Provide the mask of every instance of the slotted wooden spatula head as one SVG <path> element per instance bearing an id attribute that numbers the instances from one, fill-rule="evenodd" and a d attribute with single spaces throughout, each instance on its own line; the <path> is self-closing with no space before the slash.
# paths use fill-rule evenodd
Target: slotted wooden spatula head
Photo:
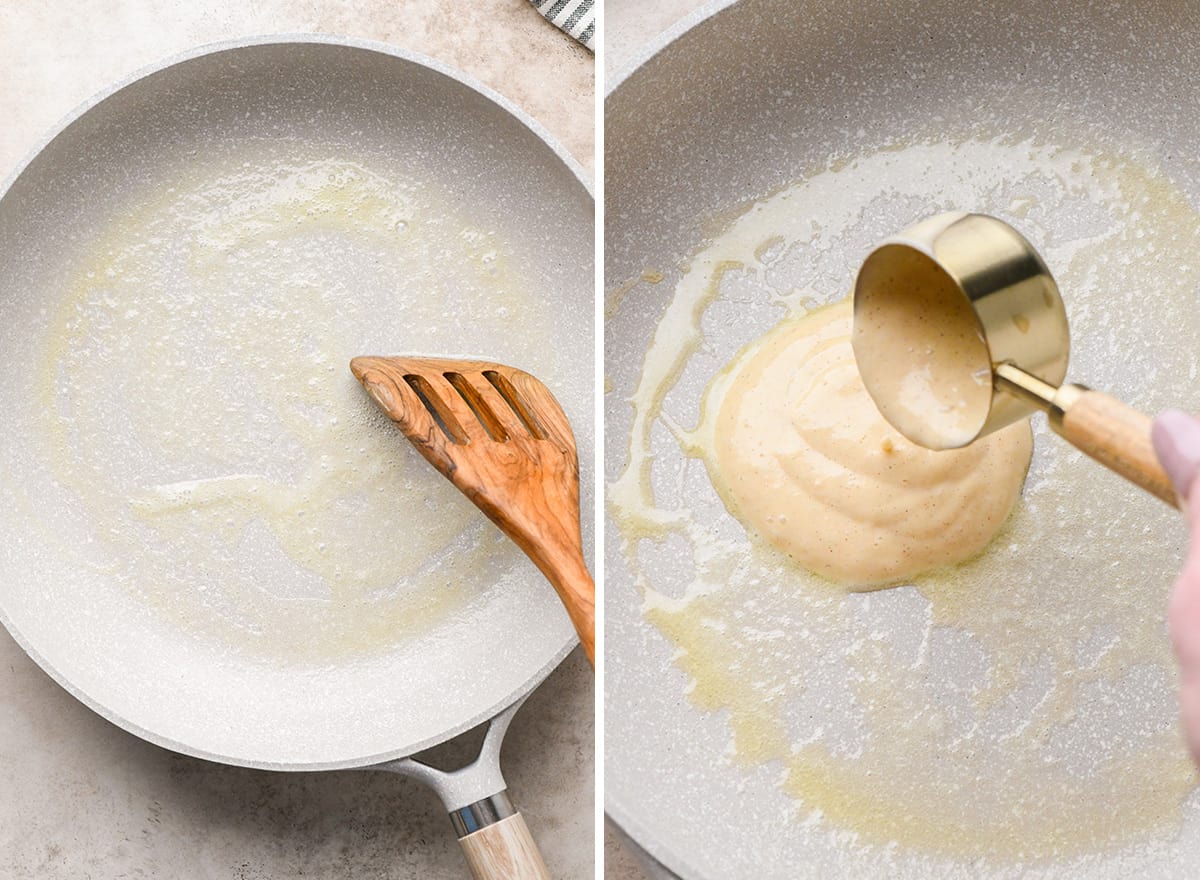
<path id="1" fill-rule="evenodd" d="M 491 362 L 411 357 L 359 357 L 351 360 L 351 370 L 374 400 L 425 457 L 524 550 L 558 591 L 590 660 L 594 660 L 594 584 L 584 562 L 580 529 L 578 458 L 570 423 L 550 391 L 537 378 L 520 370 Z"/>

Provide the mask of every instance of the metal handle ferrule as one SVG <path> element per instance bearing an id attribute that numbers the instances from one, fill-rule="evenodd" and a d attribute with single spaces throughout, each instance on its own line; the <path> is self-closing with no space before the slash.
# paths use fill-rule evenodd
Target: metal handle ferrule
<path id="1" fill-rule="evenodd" d="M 466 836 L 515 814 L 515 810 L 505 789 L 495 794 L 450 812 L 450 818 L 459 839 Z"/>

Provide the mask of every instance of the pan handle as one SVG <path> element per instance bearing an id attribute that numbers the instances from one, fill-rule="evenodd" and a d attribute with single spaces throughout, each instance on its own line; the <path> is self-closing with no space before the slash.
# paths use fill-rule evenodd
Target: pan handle
<path id="1" fill-rule="evenodd" d="M 499 766 L 499 756 L 503 738 L 514 715 L 524 702 L 524 697 L 495 716 L 490 722 L 477 758 L 466 766 L 454 771 L 441 770 L 411 757 L 369 767 L 415 778 L 429 786 L 438 794 L 449 813 L 465 857 L 475 880 L 550 880 L 550 875 L 523 817 L 511 804 Z"/>
<path id="2" fill-rule="evenodd" d="M 507 816 L 458 838 L 474 880 L 550 880 L 550 875 L 521 813 L 513 811 Z M 504 801 L 508 801 L 506 794 L 501 792 Z"/>

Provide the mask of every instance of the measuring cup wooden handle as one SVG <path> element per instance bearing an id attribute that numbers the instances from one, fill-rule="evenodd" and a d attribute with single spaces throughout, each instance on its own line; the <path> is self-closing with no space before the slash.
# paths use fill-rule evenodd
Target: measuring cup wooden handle
<path id="1" fill-rule="evenodd" d="M 475 880 L 550 880 L 550 875 L 524 820 L 520 813 L 516 813 L 461 838 L 460 844 Z"/>
<path id="2" fill-rule="evenodd" d="M 1065 408 L 1060 419 L 1051 418 L 1052 427 L 1073 445 L 1111 470 L 1175 507 L 1180 506 L 1174 490 L 1153 449 L 1151 438 L 1151 418 L 1106 394 L 1077 386 L 1064 386 L 1074 398 L 1069 407 Z"/>

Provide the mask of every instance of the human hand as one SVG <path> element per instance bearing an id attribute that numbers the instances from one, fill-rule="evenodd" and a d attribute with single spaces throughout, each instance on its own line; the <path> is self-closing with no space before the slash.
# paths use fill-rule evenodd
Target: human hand
<path id="1" fill-rule="evenodd" d="M 1200 420 L 1178 410 L 1169 410 L 1160 414 L 1153 423 L 1152 438 L 1156 453 L 1171 479 L 1187 519 L 1191 536 L 1188 555 L 1183 568 L 1174 585 L 1168 607 L 1169 632 L 1180 667 L 1180 711 L 1184 733 L 1194 760 L 1200 764 Z"/>

